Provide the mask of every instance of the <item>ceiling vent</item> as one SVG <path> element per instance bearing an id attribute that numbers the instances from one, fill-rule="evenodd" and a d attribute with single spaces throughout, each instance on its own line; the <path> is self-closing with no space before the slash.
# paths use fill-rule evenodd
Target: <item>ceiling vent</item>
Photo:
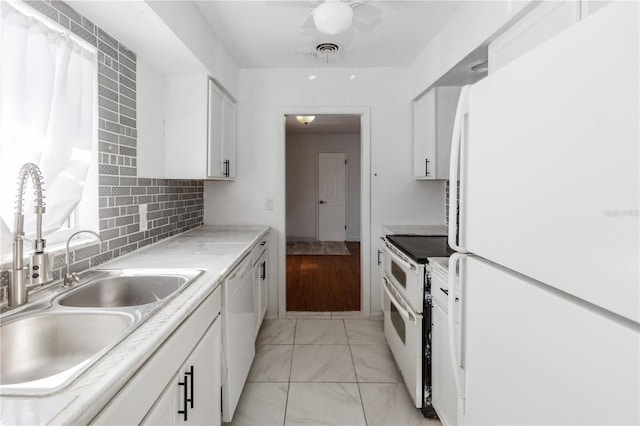
<path id="1" fill-rule="evenodd" d="M 316 46 L 316 51 L 321 54 L 328 54 L 337 53 L 339 49 L 339 45 L 332 43 L 321 43 Z"/>

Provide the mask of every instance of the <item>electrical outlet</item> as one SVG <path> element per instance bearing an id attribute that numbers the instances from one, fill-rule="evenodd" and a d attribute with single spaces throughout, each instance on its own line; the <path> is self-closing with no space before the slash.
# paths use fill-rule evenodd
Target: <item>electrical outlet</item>
<path id="1" fill-rule="evenodd" d="M 147 209 L 148 205 L 146 204 L 140 204 L 139 207 L 140 227 L 140 231 L 145 231 L 148 229 L 147 216 Z"/>
<path id="2" fill-rule="evenodd" d="M 273 210 L 273 200 L 271 198 L 267 198 L 266 201 L 265 205 L 267 210 Z"/>

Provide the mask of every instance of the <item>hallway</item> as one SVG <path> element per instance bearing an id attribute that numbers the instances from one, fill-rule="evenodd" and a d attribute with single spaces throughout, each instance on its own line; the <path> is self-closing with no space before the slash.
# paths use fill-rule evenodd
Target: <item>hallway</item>
<path id="1" fill-rule="evenodd" d="M 324 312 L 360 311 L 360 294 L 361 290 L 360 273 L 360 242 L 345 242 L 351 255 L 287 255 L 287 294 L 286 307 L 287 311 Z"/>

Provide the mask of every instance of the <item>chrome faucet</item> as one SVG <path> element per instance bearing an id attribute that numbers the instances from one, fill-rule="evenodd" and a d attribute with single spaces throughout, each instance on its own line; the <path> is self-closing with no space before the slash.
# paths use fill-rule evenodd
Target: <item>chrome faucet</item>
<path id="1" fill-rule="evenodd" d="M 31 286 L 45 284 L 52 281 L 52 259 L 44 250 L 46 242 L 42 237 L 42 216 L 45 212 L 45 207 L 43 191 L 42 173 L 36 164 L 26 162 L 21 168 L 19 172 L 13 236 L 13 262 L 12 269 L 9 273 L 9 280 L 8 303 L 9 307 L 16 307 L 28 303 L 28 280 Z M 36 238 L 34 242 L 34 252 L 30 257 L 30 267 L 24 267 L 23 256 L 24 225 L 23 206 L 23 199 L 27 175 L 30 176 L 34 188 L 35 202 L 34 211 L 36 215 Z"/>
<path id="2" fill-rule="evenodd" d="M 69 244 L 72 238 L 81 233 L 89 233 L 95 236 L 99 239 L 101 243 L 104 242 L 101 236 L 95 232 L 90 230 L 81 230 L 74 233 L 67 239 L 66 246 L 66 271 L 63 283 L 62 285 L 65 287 L 70 287 L 74 282 L 78 282 L 80 281 L 77 273 L 70 273 L 70 265 Z"/>

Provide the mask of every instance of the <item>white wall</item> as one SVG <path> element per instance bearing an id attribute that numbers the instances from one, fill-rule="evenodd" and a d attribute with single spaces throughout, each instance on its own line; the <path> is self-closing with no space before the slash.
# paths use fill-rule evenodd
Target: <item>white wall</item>
<path id="1" fill-rule="evenodd" d="M 347 177 L 347 241 L 360 241 L 360 235 L 360 134 L 287 134 L 286 136 L 286 225 L 287 239 L 301 241 L 316 239 L 317 208 L 317 160 L 319 152 L 345 152 L 348 160 Z"/>
<path id="2" fill-rule="evenodd" d="M 379 228 L 381 224 L 444 224 L 444 182 L 415 181 L 412 177 L 412 117 L 409 99 L 409 70 L 404 68 L 355 69 L 358 78 L 350 80 L 351 69 L 327 69 L 315 70 L 318 77 L 315 81 L 308 80 L 309 69 L 291 69 L 241 70 L 238 115 L 238 161 L 237 177 L 234 182 L 205 182 L 205 224 L 265 224 L 273 226 L 279 239 L 285 238 L 284 229 L 278 229 L 278 217 L 286 213 L 277 209 L 283 200 L 277 200 L 279 171 L 275 169 L 280 160 L 278 156 L 280 126 L 284 126 L 283 117 L 279 116 L 278 108 L 303 106 L 322 107 L 369 106 L 371 113 L 371 227 L 370 234 L 372 245 L 368 254 L 371 264 L 371 279 L 364 286 L 371 286 L 370 304 L 372 313 L 381 312 L 380 278 L 377 256 Z M 276 209 L 267 211 L 264 204 L 268 198 L 273 199 Z M 275 313 L 275 302 L 270 295 L 270 313 Z"/>
<path id="3" fill-rule="evenodd" d="M 414 99 L 466 56 L 490 38 L 527 6 L 532 6 L 533 0 L 507 0 L 505 1 L 467 1 L 462 4 L 455 13 L 413 62 L 410 69 L 410 98 Z"/>

